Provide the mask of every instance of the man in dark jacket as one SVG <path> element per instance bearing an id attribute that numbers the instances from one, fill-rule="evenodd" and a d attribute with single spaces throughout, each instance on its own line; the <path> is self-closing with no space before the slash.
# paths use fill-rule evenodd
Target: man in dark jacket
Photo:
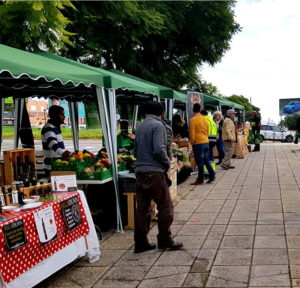
<path id="1" fill-rule="evenodd" d="M 222 114 L 220 111 L 216 111 L 213 118 L 217 125 L 217 130 L 218 134 L 216 147 L 217 147 L 218 152 L 218 156 L 219 160 L 216 164 L 216 165 L 220 165 L 225 155 L 224 148 L 224 144 L 222 138 L 222 129 L 224 121 L 223 118 Z"/>
<path id="2" fill-rule="evenodd" d="M 142 124 L 136 129 L 135 150 L 135 155 L 137 159 L 136 170 L 137 194 L 136 192 L 137 206 L 137 211 L 135 223 L 135 231 L 134 233 L 135 247 L 134 253 L 138 253 L 153 249 L 157 246 L 148 242 L 147 235 L 150 229 L 151 213 L 150 204 L 152 199 L 157 204 L 158 214 L 158 227 L 159 233 L 157 236 L 159 249 L 164 249 L 177 250 L 183 247 L 182 243 L 173 241 L 170 228 L 174 215 L 173 204 L 171 199 L 167 182 L 166 174 L 170 166 L 170 160 L 167 154 L 167 135 L 165 125 L 162 119 L 164 111 L 163 103 L 151 101 L 145 105 L 145 110 L 146 117 Z"/>
<path id="3" fill-rule="evenodd" d="M 294 143 L 297 144 L 298 144 L 298 140 L 300 137 L 300 114 L 297 119 L 296 126 L 296 130 L 297 130 L 295 135 L 295 139 Z"/>
<path id="4" fill-rule="evenodd" d="M 251 125 L 253 136 L 254 134 L 255 147 L 253 151 L 254 152 L 256 152 L 260 151 L 260 145 L 258 136 L 260 135 L 260 131 L 261 121 L 259 117 L 258 116 L 256 111 L 252 111 Z"/>

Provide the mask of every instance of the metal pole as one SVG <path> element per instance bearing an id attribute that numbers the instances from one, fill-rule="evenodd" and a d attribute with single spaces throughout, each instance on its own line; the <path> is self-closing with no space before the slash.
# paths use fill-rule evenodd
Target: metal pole
<path id="1" fill-rule="evenodd" d="M 123 232 L 122 220 L 121 218 L 119 196 L 118 182 L 118 178 L 116 174 L 116 164 L 115 164 L 112 140 L 111 133 L 112 127 L 111 129 L 109 118 L 104 88 L 96 87 L 97 101 L 99 116 L 101 123 L 102 128 L 108 154 L 112 163 L 113 181 L 115 188 L 116 203 L 117 225 L 117 231 L 119 232 Z"/>
<path id="2" fill-rule="evenodd" d="M 15 103 L 14 118 L 14 149 L 18 149 L 19 141 L 20 136 L 19 133 L 21 126 L 22 117 L 23 111 L 24 99 L 15 99 L 14 105 Z"/>
<path id="3" fill-rule="evenodd" d="M 133 114 L 132 129 L 134 131 L 136 130 L 137 122 L 139 107 L 139 105 L 135 105 L 134 108 Z"/>
<path id="4" fill-rule="evenodd" d="M 168 120 L 172 121 L 173 114 L 174 102 L 176 102 L 172 99 L 169 99 L 168 102 L 169 102 L 168 109 L 168 115 L 167 113 L 168 117 Z"/>
<path id="5" fill-rule="evenodd" d="M 71 122 L 72 132 L 73 138 L 73 142 L 74 150 L 77 151 L 79 150 L 78 127 L 78 121 L 76 121 L 76 114 L 75 103 L 73 102 L 68 102 L 69 107 L 69 111 Z"/>

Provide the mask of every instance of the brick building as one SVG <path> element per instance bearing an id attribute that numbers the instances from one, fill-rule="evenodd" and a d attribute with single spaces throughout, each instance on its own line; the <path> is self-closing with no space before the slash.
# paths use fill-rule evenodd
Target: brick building
<path id="1" fill-rule="evenodd" d="M 31 126 L 42 126 L 47 122 L 48 118 L 48 102 L 43 100 L 37 100 L 29 99 L 27 103 L 26 104 L 27 110 L 29 114 Z"/>

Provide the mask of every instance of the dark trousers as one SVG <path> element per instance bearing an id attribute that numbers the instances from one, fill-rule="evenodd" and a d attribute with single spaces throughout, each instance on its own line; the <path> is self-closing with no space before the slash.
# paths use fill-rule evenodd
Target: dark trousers
<path id="1" fill-rule="evenodd" d="M 158 212 L 158 229 L 159 233 L 157 237 L 159 245 L 168 245 L 172 243 L 171 232 L 170 227 L 173 221 L 174 213 L 173 205 L 167 184 L 165 173 L 153 172 L 149 173 L 136 173 L 137 191 L 136 195 L 137 203 L 137 211 L 135 219 L 135 224 L 134 239 L 136 245 L 144 245 L 148 243 L 147 235 L 149 231 L 152 212 L 150 206 L 152 199 L 156 203 Z"/>
<path id="2" fill-rule="evenodd" d="M 197 144 L 192 146 L 195 159 L 196 163 L 198 167 L 198 181 L 203 181 L 204 179 L 204 165 L 206 166 L 209 173 L 209 177 L 212 178 L 214 177 L 215 173 L 210 163 L 209 158 L 209 144 L 207 143 L 203 144 Z"/>
<path id="3" fill-rule="evenodd" d="M 224 148 L 224 144 L 223 140 L 218 139 L 217 142 L 216 146 L 217 144 L 217 146 L 219 161 L 221 163 L 225 155 Z"/>
<path id="4" fill-rule="evenodd" d="M 258 142 L 257 136 L 258 137 L 260 133 L 260 130 L 256 130 L 252 129 L 254 136 L 254 138 L 255 146 L 253 151 L 260 151 L 260 143 L 255 143 Z"/>
<path id="5" fill-rule="evenodd" d="M 213 153 L 213 149 L 216 145 L 216 142 L 209 142 L 209 159 L 210 161 L 214 161 Z"/>

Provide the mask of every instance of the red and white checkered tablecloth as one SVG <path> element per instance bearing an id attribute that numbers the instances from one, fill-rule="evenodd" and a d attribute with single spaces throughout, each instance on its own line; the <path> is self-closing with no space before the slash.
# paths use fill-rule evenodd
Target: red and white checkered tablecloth
<path id="1" fill-rule="evenodd" d="M 13 214 L 14 217 L 0 223 L 0 272 L 4 281 L 8 283 L 36 265 L 43 260 L 72 243 L 81 237 L 87 235 L 89 232 L 89 227 L 81 200 L 78 192 L 67 193 L 59 193 L 59 199 L 50 202 L 46 202 L 41 206 L 35 209 L 16 213 L 10 213 L 10 217 Z M 35 224 L 34 217 L 34 213 L 51 205 L 53 208 L 57 229 L 57 236 L 49 242 L 45 244 L 40 243 Z M 6 248 L 3 230 L 3 226 L 22 219 L 23 220 L 26 233 L 27 241 L 26 245 L 10 252 Z M 59 203 L 75 196 L 78 197 L 78 201 L 79 205 L 82 223 L 77 227 L 71 231 L 68 231 L 64 223 L 61 213 Z"/>

